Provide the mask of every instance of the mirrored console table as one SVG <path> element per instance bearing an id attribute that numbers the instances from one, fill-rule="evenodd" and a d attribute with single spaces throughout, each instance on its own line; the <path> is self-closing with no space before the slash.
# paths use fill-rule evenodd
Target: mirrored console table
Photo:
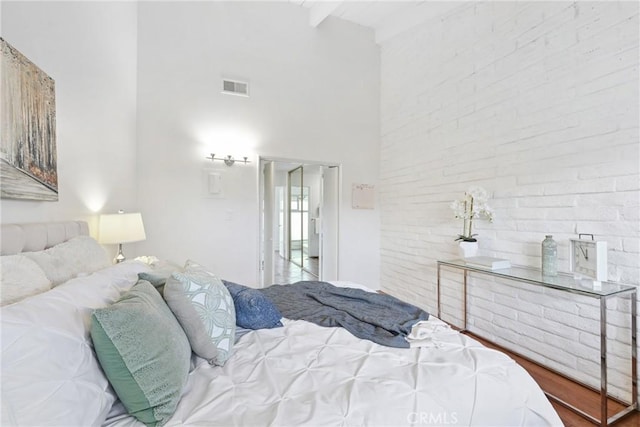
<path id="1" fill-rule="evenodd" d="M 597 282 L 592 280 L 578 279 L 567 273 L 560 273 L 556 276 L 543 276 L 540 269 L 516 266 L 510 268 L 493 270 L 466 264 L 464 260 L 452 260 L 450 261 L 437 261 L 437 307 L 438 317 L 441 318 L 441 270 L 445 268 L 462 271 L 463 277 L 463 331 L 467 331 L 467 293 L 468 279 L 470 275 L 481 275 L 513 281 L 536 287 L 555 289 L 564 292 L 583 295 L 587 297 L 596 298 L 600 300 L 600 390 L 601 406 L 599 419 L 568 403 L 546 391 L 545 394 L 551 399 L 574 411 L 597 425 L 606 426 L 611 425 L 626 415 L 638 408 L 637 393 L 637 377 L 636 298 L 637 288 L 633 286 L 610 282 Z M 608 416 L 607 401 L 608 397 L 607 362 L 607 314 L 606 303 L 608 299 L 614 297 L 629 297 L 631 305 L 631 365 L 632 401 L 630 405 L 612 416 Z"/>

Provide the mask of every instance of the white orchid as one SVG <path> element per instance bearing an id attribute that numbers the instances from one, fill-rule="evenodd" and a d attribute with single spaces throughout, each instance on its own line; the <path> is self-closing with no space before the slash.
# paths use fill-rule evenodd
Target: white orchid
<path id="1" fill-rule="evenodd" d="M 472 232 L 472 224 L 474 219 L 486 219 L 492 222 L 494 213 L 491 207 L 487 204 L 488 198 L 488 194 L 486 190 L 480 187 L 472 187 L 466 191 L 463 199 L 453 201 L 450 206 L 454 213 L 455 218 L 459 218 L 463 219 L 463 234 L 459 235 L 456 240 L 470 241 L 472 242 L 476 241 Z"/>

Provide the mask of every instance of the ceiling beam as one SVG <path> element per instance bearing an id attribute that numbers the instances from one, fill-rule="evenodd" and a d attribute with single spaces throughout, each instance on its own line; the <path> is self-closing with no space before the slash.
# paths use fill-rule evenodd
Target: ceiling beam
<path id="1" fill-rule="evenodd" d="M 451 14 L 454 9 L 461 8 L 474 7 L 474 1 L 418 1 L 413 4 L 407 3 L 407 6 L 388 16 L 378 23 L 375 29 L 375 38 L 377 45 L 409 29 L 422 24 L 430 20 L 439 19 L 446 15 Z"/>
<path id="2" fill-rule="evenodd" d="M 309 22 L 312 27 L 317 27 L 339 7 L 342 5 L 343 1 L 322 1 L 316 3 L 310 8 L 309 17 Z"/>

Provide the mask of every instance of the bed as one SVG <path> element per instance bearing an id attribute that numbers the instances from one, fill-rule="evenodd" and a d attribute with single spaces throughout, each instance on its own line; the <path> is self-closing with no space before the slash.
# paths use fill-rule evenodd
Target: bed
<path id="1" fill-rule="evenodd" d="M 236 326 L 226 359 L 218 364 L 191 351 L 191 341 L 170 340 L 170 325 L 161 328 L 165 347 L 153 362 L 175 354 L 188 362 L 164 374 L 168 382 L 175 371 L 185 370 L 185 379 L 173 393 L 175 402 L 158 420 L 146 421 L 147 425 L 191 426 L 289 426 L 362 425 L 371 426 L 438 425 L 514 426 L 519 425 L 563 425 L 539 386 L 526 371 L 507 356 L 453 330 L 439 320 L 429 316 L 428 321 L 419 322 L 412 333 L 415 343 L 409 348 L 388 347 L 358 338 L 342 327 L 324 327 L 302 320 L 279 319 L 277 326 L 253 330 Z M 108 323 L 97 315 L 107 313 L 135 290 L 149 292 L 156 303 L 163 300 L 152 282 L 139 279 L 160 274 L 156 265 L 135 260 L 113 265 L 98 244 L 89 237 L 86 222 L 2 225 L 2 285 L 13 299 L 3 303 L 1 315 L 2 369 L 2 425 L 121 426 L 143 426 L 144 417 L 133 417 L 122 401 L 119 379 L 112 378 L 95 325 L 99 323 L 106 331 Z M 134 327 L 128 336 L 164 321 L 146 319 L 127 322 Z M 337 287 L 364 288 L 353 283 L 335 283 Z M 164 313 L 173 313 L 165 306 L 155 309 Z M 25 296 L 14 289 L 25 285 Z M 162 370 L 167 366 L 155 364 L 152 370 Z M 165 393 L 166 384 L 155 384 Z"/>

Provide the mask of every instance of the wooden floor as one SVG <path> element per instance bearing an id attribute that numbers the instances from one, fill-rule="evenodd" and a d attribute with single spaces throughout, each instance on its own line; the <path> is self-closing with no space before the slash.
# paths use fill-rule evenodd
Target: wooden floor
<path id="1" fill-rule="evenodd" d="M 507 354 L 527 370 L 540 386 L 544 390 L 552 393 L 561 399 L 577 407 L 595 417 L 599 417 L 601 403 L 599 394 L 566 378 L 552 372 L 537 364 L 512 353 L 471 333 L 466 334 L 481 342 L 488 347 L 495 348 Z M 566 427 L 594 426 L 591 422 L 552 400 L 550 400 Z M 613 425 L 620 427 L 640 427 L 640 412 L 635 411 Z M 611 399 L 608 406 L 609 416 L 619 411 L 623 406 Z"/>

